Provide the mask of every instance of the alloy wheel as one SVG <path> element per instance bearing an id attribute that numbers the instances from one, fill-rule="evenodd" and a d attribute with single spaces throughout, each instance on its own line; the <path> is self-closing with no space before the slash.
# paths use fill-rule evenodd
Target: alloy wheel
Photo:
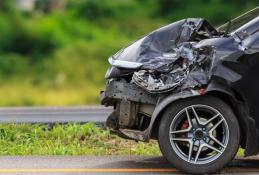
<path id="1" fill-rule="evenodd" d="M 226 121 L 224 117 L 220 112 L 213 108 L 209 106 L 205 105 L 192 105 L 185 108 L 178 113 L 174 118 L 171 123 L 169 133 L 169 137 L 171 145 L 174 150 L 179 157 L 185 161 L 192 164 L 206 164 L 211 162 L 215 160 L 221 156 L 227 146 L 229 139 L 229 129 Z"/>

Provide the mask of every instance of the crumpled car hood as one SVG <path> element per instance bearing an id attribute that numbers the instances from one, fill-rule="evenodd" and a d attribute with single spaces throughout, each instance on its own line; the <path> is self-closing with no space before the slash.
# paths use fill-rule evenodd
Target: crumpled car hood
<path id="1" fill-rule="evenodd" d="M 237 62 L 237 58 L 241 56 L 246 52 L 250 54 L 257 51 L 244 47 L 244 42 L 234 33 L 227 36 L 220 33 L 209 24 L 206 20 L 199 18 L 191 18 L 178 21 L 155 31 L 135 42 L 128 47 L 120 51 L 110 58 L 110 63 L 115 67 L 135 69 L 131 82 L 143 88 L 151 93 L 162 93 L 178 89 L 181 90 L 189 88 L 200 88 L 207 85 L 213 75 L 225 79 L 229 83 L 236 81 L 243 76 L 236 70 L 233 66 L 233 62 Z M 228 66 L 229 61 L 231 64 L 232 66 Z"/>
<path id="2" fill-rule="evenodd" d="M 127 48 L 123 49 L 113 56 L 113 59 L 118 60 L 141 63 L 144 67 L 149 68 L 155 69 L 165 64 L 173 63 L 172 57 L 175 57 L 175 51 L 182 43 L 190 41 L 198 41 L 210 37 L 210 35 L 217 36 L 218 34 L 216 30 L 205 20 L 200 18 L 189 18 L 191 19 L 186 19 L 175 22 L 159 29 L 140 39 L 129 46 Z"/>

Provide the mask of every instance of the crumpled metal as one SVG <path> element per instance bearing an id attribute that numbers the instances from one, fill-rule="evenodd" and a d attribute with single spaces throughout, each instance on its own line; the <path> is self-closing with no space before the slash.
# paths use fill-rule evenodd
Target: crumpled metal
<path id="1" fill-rule="evenodd" d="M 201 18 L 189 18 L 171 24 L 157 30 L 137 41 L 125 49 L 122 50 L 116 54 L 114 59 L 142 63 L 141 70 L 134 72 L 132 82 L 145 89 L 150 92 L 164 92 L 172 90 L 181 85 L 185 84 L 198 85 L 202 85 L 207 83 L 208 79 L 207 75 L 213 58 L 214 51 L 212 46 L 205 46 L 197 47 L 197 43 L 202 40 L 217 36 L 220 34 L 205 20 Z"/>
<path id="2" fill-rule="evenodd" d="M 172 53 L 167 53 L 157 59 L 163 60 L 157 64 L 155 68 L 152 66 L 143 66 L 141 70 L 133 73 L 132 82 L 145 89 L 150 92 L 165 92 L 170 91 L 181 85 L 182 87 L 185 83 L 189 87 L 201 86 L 207 84 L 209 79 L 208 75 L 214 56 L 214 50 L 212 46 L 208 46 L 196 47 L 197 42 L 184 42 L 179 47 L 175 47 L 171 52 Z"/>
<path id="3" fill-rule="evenodd" d="M 202 87 L 208 84 L 212 76 L 221 77 L 230 83 L 235 82 L 242 78 L 242 75 L 225 65 L 229 63 L 232 65 L 237 61 L 236 59 L 242 55 L 247 54 L 252 54 L 259 51 L 248 46 L 253 42 L 257 42 L 252 39 L 242 40 L 241 41 L 239 36 L 234 35 L 230 37 L 219 33 L 205 20 L 199 19 L 187 19 L 171 24 L 152 33 L 140 41 L 142 43 L 137 51 L 139 56 L 135 60 L 143 64 L 140 70 L 134 72 L 131 82 L 143 88 L 152 93 L 161 93 L 171 91 L 176 89 L 197 88 Z M 250 35 L 246 34 L 246 38 Z"/>
<path id="4" fill-rule="evenodd" d="M 242 73 L 234 69 L 239 57 L 243 55 L 252 54 L 258 52 L 258 45 L 251 35 L 257 36 L 258 30 L 257 31 L 253 24 L 249 29 L 250 34 L 246 31 L 241 30 L 235 33 L 227 35 L 219 32 L 208 23 L 205 19 L 197 18 L 190 18 L 175 22 L 159 29 L 138 40 L 128 47 L 123 49 L 113 56 L 113 59 L 118 60 L 141 63 L 141 67 L 137 70 L 134 70 L 131 82 L 139 86 L 152 93 L 162 93 L 178 89 L 181 90 L 188 88 L 198 88 L 209 84 L 212 76 L 221 78 L 228 84 L 235 82 L 242 78 Z M 254 21 L 256 25 L 258 16 Z"/>

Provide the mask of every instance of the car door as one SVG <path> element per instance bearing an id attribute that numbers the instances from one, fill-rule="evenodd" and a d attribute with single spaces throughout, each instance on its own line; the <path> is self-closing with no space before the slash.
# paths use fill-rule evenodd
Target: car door
<path id="1" fill-rule="evenodd" d="M 242 71 L 242 78 L 236 82 L 232 84 L 233 89 L 244 99 L 248 107 L 249 112 L 251 117 L 255 119 L 256 124 L 259 128 L 259 77 L 259 18 L 250 24 L 252 25 L 247 25 L 245 29 L 243 26 L 242 30 L 239 30 L 237 34 L 240 38 L 242 47 L 245 51 L 246 54 L 243 55 L 237 59 L 237 62 L 247 68 L 245 69 L 247 70 L 240 70 L 241 73 Z"/>

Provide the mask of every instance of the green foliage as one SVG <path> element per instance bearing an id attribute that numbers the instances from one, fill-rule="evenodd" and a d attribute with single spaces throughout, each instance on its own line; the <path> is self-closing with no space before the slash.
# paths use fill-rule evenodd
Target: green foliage
<path id="1" fill-rule="evenodd" d="M 78 124 L 56 125 L 49 127 L 46 125 L 13 124 L 2 124 L 0 127 L 0 155 L 130 155 L 160 155 L 157 143 L 153 141 L 149 143 L 137 143 L 133 141 L 125 140 L 113 135 L 111 135 L 109 130 L 104 130 L 92 123 L 82 124 L 83 125 Z"/>
<path id="2" fill-rule="evenodd" d="M 43 12 L 39 11 L 29 12 L 25 13 L 18 10 L 14 5 L 15 0 L 0 0 L 0 87 L 0 95 L 10 94 L 8 99 L 0 99 L 0 105 L 77 105 L 98 102 L 99 91 L 102 90 L 105 82 L 104 75 L 106 70 L 109 66 L 107 60 L 108 57 L 129 44 L 143 35 L 161 26 L 179 19 L 190 17 L 204 17 L 215 24 L 219 24 L 249 9 L 253 8 L 256 4 L 255 0 L 249 1 L 237 0 L 239 1 L 230 0 L 226 2 L 222 0 L 201 0 L 191 1 L 169 0 L 74 0 L 67 0 L 67 6 L 64 12 L 58 12 L 44 13 L 47 4 L 50 0 L 41 1 L 39 5 Z"/>
<path id="3" fill-rule="evenodd" d="M 15 11 L 14 0 L 0 0 L 0 10 L 3 12 L 7 13 L 14 12 Z"/>
<path id="4" fill-rule="evenodd" d="M 78 16 L 81 16 L 92 20 L 97 19 L 101 17 L 110 17 L 114 16 L 113 6 L 113 3 L 109 3 L 112 1 L 100 0 L 86 0 L 88 1 L 82 0 L 81 0 L 74 2 L 70 2 L 72 8 L 75 8 Z"/>
<path id="5" fill-rule="evenodd" d="M 186 1 L 178 0 L 159 0 L 161 1 L 157 1 L 157 15 L 173 20 L 191 17 L 202 17 L 207 19 L 212 23 L 217 25 L 222 23 L 235 17 L 246 11 L 256 7 L 258 1 L 254 0 L 249 1 L 241 0 L 205 0 Z"/>
<path id="6" fill-rule="evenodd" d="M 68 5 L 69 11 L 70 11 L 78 17 L 81 18 L 85 18 L 89 20 L 95 21 L 100 19 L 101 18 L 115 18 L 128 17 L 131 12 L 133 14 L 139 11 L 141 6 L 140 6 L 138 1 L 136 0 L 122 0 L 124 1 L 118 0 L 112 0 L 114 1 L 106 0 L 81 0 L 73 1 L 75 0 L 70 0 L 69 2 L 68 0 Z"/>
<path id="7" fill-rule="evenodd" d="M 10 53 L 15 53 L 28 56 L 28 58 L 32 57 L 33 58 L 45 57 L 49 55 L 52 51 L 61 46 L 66 38 L 62 30 L 60 30 L 61 26 L 59 21 L 55 17 L 51 18 L 45 18 L 38 21 L 37 18 L 24 20 L 24 17 L 19 16 L 5 15 L 1 14 L 0 17 L 0 29 L 1 33 L 0 44 L 0 51 Z"/>
<path id="8" fill-rule="evenodd" d="M 18 54 L 16 54 L 10 53 L 12 54 L 1 55 L 0 62 L 0 74 L 1 76 L 2 74 L 2 78 L 6 78 L 3 75 L 12 76 L 16 76 L 17 74 L 24 73 L 29 70 L 28 61 L 24 57 Z M 12 69 L 10 69 L 10 66 L 12 66 Z"/>

